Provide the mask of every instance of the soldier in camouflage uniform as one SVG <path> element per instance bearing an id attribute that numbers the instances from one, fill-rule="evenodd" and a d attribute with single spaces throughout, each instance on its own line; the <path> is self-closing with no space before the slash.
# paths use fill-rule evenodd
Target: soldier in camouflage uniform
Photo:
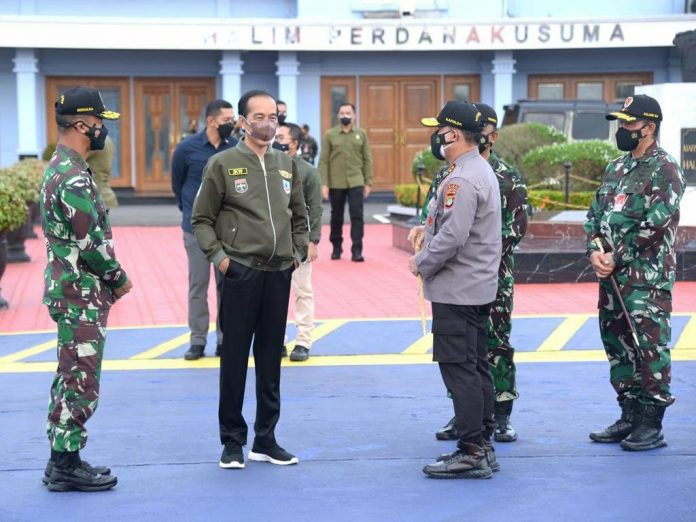
<path id="1" fill-rule="evenodd" d="M 74 88 L 61 94 L 56 105 L 56 120 L 59 131 L 58 143 L 44 176 L 40 199 L 43 231 L 46 241 L 48 262 L 45 272 L 45 289 L 43 301 L 58 329 L 58 368 L 51 388 L 47 432 L 51 447 L 51 457 L 45 470 L 44 481 L 50 491 L 102 491 L 112 488 L 117 481 L 108 468 L 91 466 L 80 458 L 79 451 L 85 446 L 87 438 L 86 422 L 96 410 L 99 396 L 99 384 L 108 313 L 113 302 L 130 291 L 132 285 L 115 257 L 110 226 L 104 204 L 85 158 L 89 151 L 103 148 L 107 132 L 102 119 L 117 119 L 120 115 L 105 109 L 99 92 L 90 88 Z"/>
<path id="2" fill-rule="evenodd" d="M 600 281 L 599 290 L 599 316 L 600 332 L 610 365 L 610 380 L 622 411 L 621 418 L 604 430 L 589 434 L 592 440 L 598 442 L 618 442 L 627 450 L 648 450 L 666 445 L 661 429 L 665 409 L 675 401 L 670 392 L 671 370 L 669 344 L 671 335 L 670 313 L 676 261 L 674 244 L 679 218 L 679 204 L 684 188 L 683 174 L 676 161 L 656 143 L 662 115 L 658 101 L 646 95 L 637 95 L 626 99 L 622 109 L 607 115 L 607 119 L 619 119 L 620 126 L 616 134 L 617 147 L 628 153 L 610 162 L 588 213 L 585 228 L 588 238 L 588 257 Z M 614 277 L 630 317 L 624 317 L 608 276 Z M 632 321 L 637 332 L 638 346 L 634 344 L 627 320 Z M 602 250 L 595 242 L 601 240 Z"/>
<path id="3" fill-rule="evenodd" d="M 517 440 L 517 435 L 509 420 L 514 400 L 518 398 L 515 376 L 514 349 L 510 343 L 511 317 L 513 306 L 514 272 L 514 248 L 524 237 L 527 227 L 528 202 L 526 185 L 520 174 L 512 167 L 499 158 L 491 149 L 497 138 L 497 115 L 494 109 L 486 104 L 478 103 L 478 107 L 486 124 L 479 147 L 481 155 L 488 160 L 498 180 L 501 197 L 502 223 L 502 255 L 498 273 L 498 289 L 495 301 L 492 305 L 488 328 L 488 356 L 495 389 L 496 402 L 494 406 L 495 422 L 495 440 L 501 442 L 511 442 Z M 453 419 L 435 434 L 439 440 L 455 440 L 457 436 Z M 442 169 L 436 175 L 426 198 L 428 200 L 436 190 L 447 169 Z M 427 202 L 421 215 L 421 222 L 424 223 L 427 216 Z"/>

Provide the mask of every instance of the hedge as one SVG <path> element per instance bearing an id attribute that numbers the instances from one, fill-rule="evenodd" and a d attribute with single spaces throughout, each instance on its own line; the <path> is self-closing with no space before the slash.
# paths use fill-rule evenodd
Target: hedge
<path id="1" fill-rule="evenodd" d="M 499 130 L 499 136 L 493 148 L 502 158 L 518 168 L 525 174 L 520 165 L 523 157 L 530 151 L 542 146 L 557 143 L 564 143 L 567 141 L 565 136 L 555 128 L 537 123 L 521 123 L 523 124 L 506 125 Z"/>

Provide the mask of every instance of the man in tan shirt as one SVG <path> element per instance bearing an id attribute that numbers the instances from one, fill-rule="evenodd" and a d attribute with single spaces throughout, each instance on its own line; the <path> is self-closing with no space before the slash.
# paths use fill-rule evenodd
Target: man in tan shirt
<path id="1" fill-rule="evenodd" d="M 339 106 L 338 117 L 340 124 L 327 132 L 322 143 L 319 168 L 322 185 L 322 198 L 331 202 L 331 217 L 330 240 L 333 246 L 331 259 L 336 260 L 341 258 L 343 237 L 342 232 L 345 204 L 347 198 L 351 222 L 352 262 L 363 262 L 362 243 L 364 231 L 363 208 L 363 201 L 369 195 L 373 177 L 372 168 L 372 158 L 366 132 L 354 126 L 355 116 L 355 107 L 348 102 Z"/>

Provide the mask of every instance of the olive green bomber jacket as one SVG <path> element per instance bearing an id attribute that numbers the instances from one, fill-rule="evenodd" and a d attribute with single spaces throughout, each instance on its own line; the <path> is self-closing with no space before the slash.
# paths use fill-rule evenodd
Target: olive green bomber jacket
<path id="1" fill-rule="evenodd" d="M 283 270 L 289 268 L 295 260 L 302 262 L 307 256 L 308 232 L 307 217 L 300 175 L 291 158 L 285 153 L 268 148 L 262 164 L 257 155 L 241 140 L 237 146 L 214 155 L 210 158 L 204 170 L 202 184 L 193 206 L 192 219 L 193 231 L 201 248 L 209 260 L 217 266 L 226 257 L 246 266 L 262 270 Z"/>

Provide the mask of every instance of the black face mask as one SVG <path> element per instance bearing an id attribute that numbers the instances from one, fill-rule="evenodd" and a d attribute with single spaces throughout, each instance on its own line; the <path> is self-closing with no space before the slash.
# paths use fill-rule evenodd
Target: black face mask
<path id="1" fill-rule="evenodd" d="M 492 147 L 492 143 L 490 140 L 490 134 L 481 134 L 479 141 L 478 149 L 480 154 L 483 154 L 490 144 L 491 148 Z"/>
<path id="2" fill-rule="evenodd" d="M 445 137 L 450 131 L 443 133 L 438 133 L 436 130 L 431 136 L 431 151 L 433 155 L 436 159 L 444 161 L 446 159 L 443 150 L 444 146 L 448 144 L 445 140 Z"/>
<path id="3" fill-rule="evenodd" d="M 228 123 L 220 124 L 217 129 L 219 135 L 222 140 L 224 140 L 228 138 L 232 133 L 234 128 L 234 123 L 230 122 Z"/>
<path id="4" fill-rule="evenodd" d="M 620 126 L 615 135 L 617 146 L 621 151 L 628 152 L 635 150 L 638 146 L 641 139 L 644 137 L 641 132 L 647 125 L 647 124 L 640 128 L 635 130 L 629 130 Z"/>
<path id="5" fill-rule="evenodd" d="M 105 141 L 108 134 L 108 129 L 104 126 L 100 127 L 94 126 L 87 128 L 89 129 L 85 135 L 89 138 L 90 144 L 90 150 L 103 150 L 105 145 Z M 99 131 L 99 136 L 95 136 L 97 131 Z"/>
<path id="6" fill-rule="evenodd" d="M 345 126 L 349 126 L 352 121 L 352 118 L 350 117 L 341 117 L 340 120 L 341 124 Z"/>
<path id="7" fill-rule="evenodd" d="M 288 152 L 289 150 L 289 144 L 282 144 L 276 141 L 274 141 L 272 145 L 272 148 L 276 149 L 283 152 Z"/>
<path id="8" fill-rule="evenodd" d="M 287 118 L 287 114 L 285 113 L 278 113 L 277 118 L 280 125 L 284 124 Z"/>

